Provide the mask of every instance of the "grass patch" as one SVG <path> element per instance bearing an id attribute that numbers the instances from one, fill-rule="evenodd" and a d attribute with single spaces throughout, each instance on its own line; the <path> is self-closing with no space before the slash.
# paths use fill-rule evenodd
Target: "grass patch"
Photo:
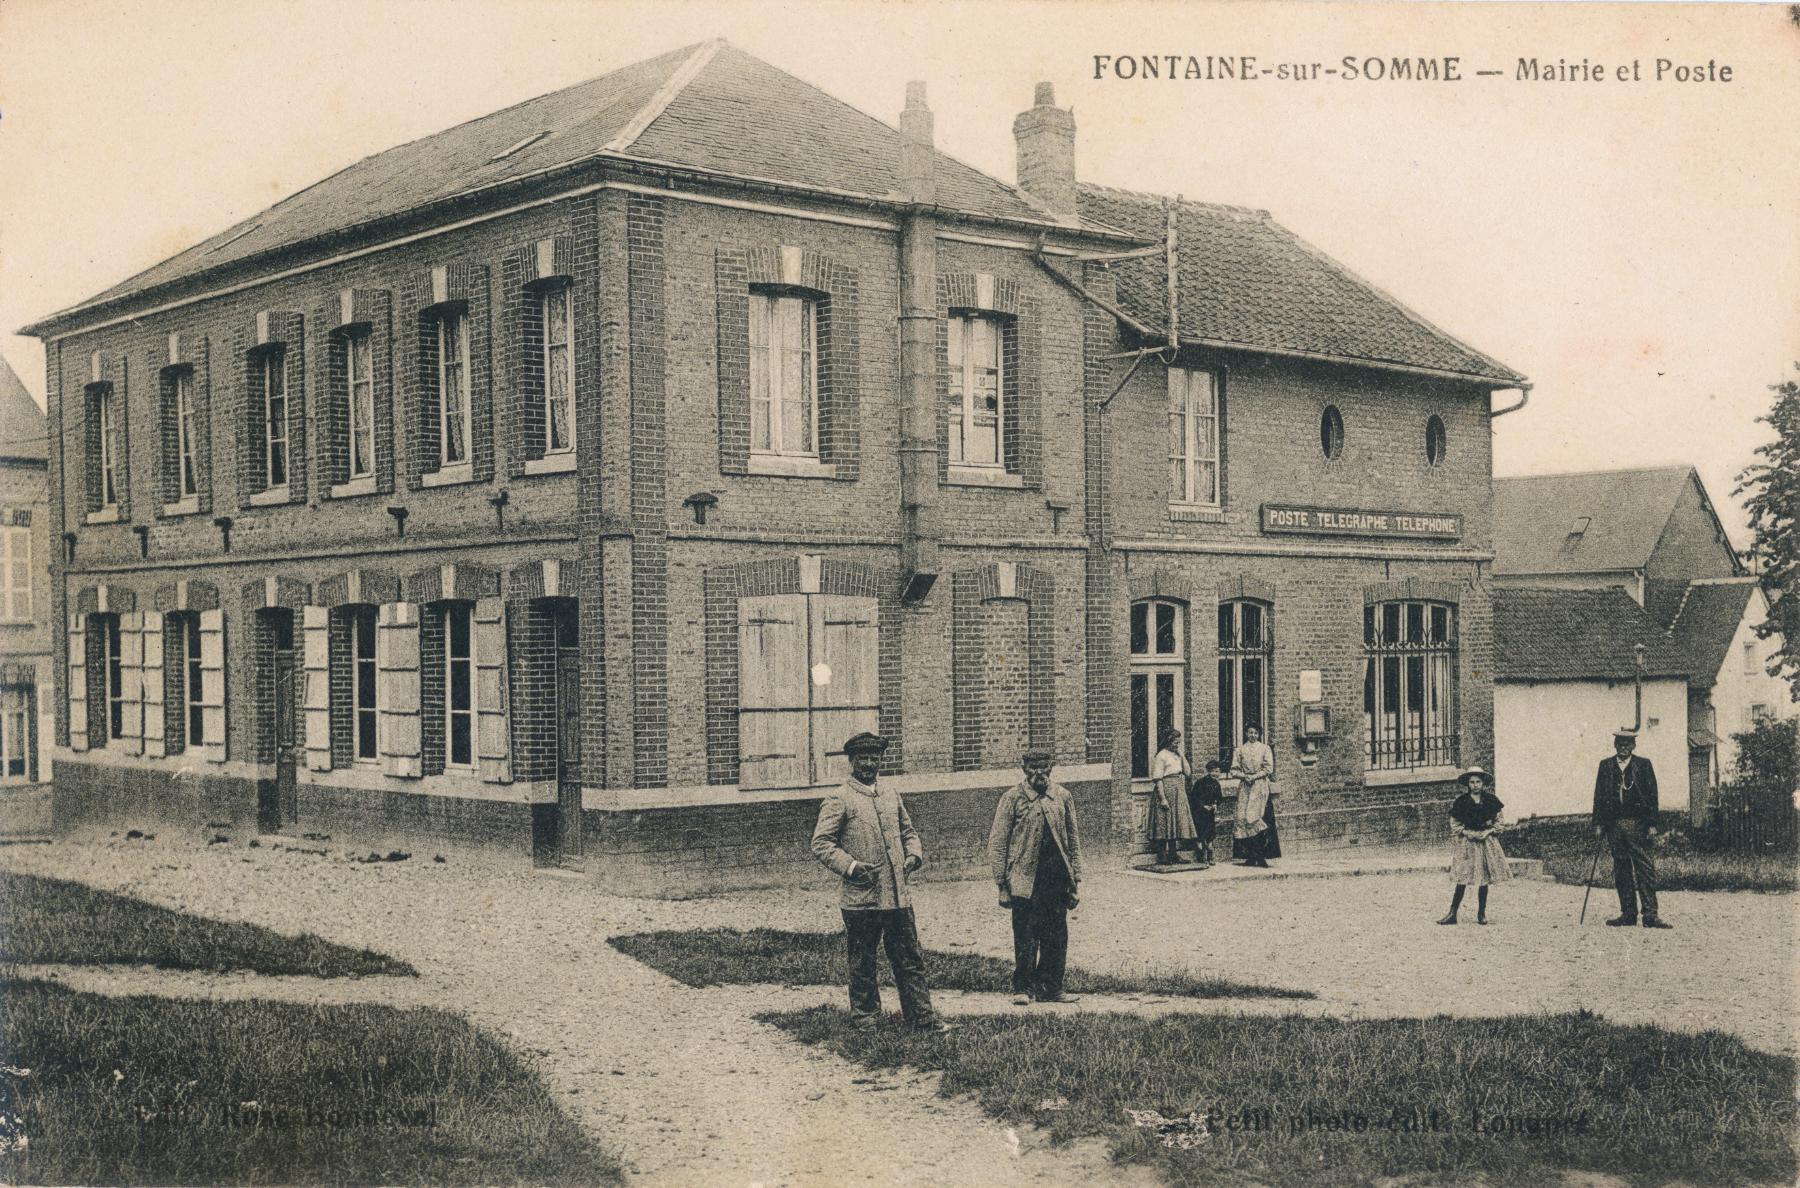
<path id="1" fill-rule="evenodd" d="M 492 1038 L 452 1014 L 371 1006 L 307 1006 L 259 1001 L 221 1003 L 144 997 L 108 998 L 27 981 L 0 983 L 0 1026 L 6 1066 L 0 1072 L 0 1182 L 52 1184 L 316 1184 L 329 1183 L 584 1184 L 617 1182 L 620 1168 L 561 1111 L 532 1070 Z"/>
<path id="2" fill-rule="evenodd" d="M 288 936 L 251 924 L 217 921 L 178 912 L 68 881 L 0 871 L 0 961 L 20 963 L 141 964 L 164 968 L 215 971 L 244 970 L 268 975 L 355 976 L 380 974 L 417 976 L 412 966 L 376 952 L 335 945 L 313 935 Z"/>
<path id="3" fill-rule="evenodd" d="M 1800 863 L 1793 854 L 1720 852 L 1701 849 L 1688 831 L 1684 814 L 1663 814 L 1658 827 L 1666 832 L 1655 852 L 1660 890 L 1670 891 L 1793 891 L 1800 888 Z M 1502 842 L 1509 856 L 1543 859 L 1546 871 L 1563 884 L 1584 885 L 1593 871 L 1593 887 L 1612 888 L 1611 858 L 1594 835 L 1588 817 L 1533 819 L 1503 834 Z M 1594 864 L 1596 848 L 1602 849 L 1597 869 Z"/>
<path id="4" fill-rule="evenodd" d="M 705 987 L 725 984 L 842 985 L 847 980 L 847 959 L 843 934 L 761 929 L 666 930 L 610 937 L 612 947 L 691 987 Z M 1197 976 L 1180 970 L 1161 970 L 1129 975 L 1114 975 L 1069 968 L 1065 986 L 1070 992 L 1105 994 L 1135 993 L 1194 998 L 1260 997 L 1302 999 L 1316 998 L 1314 992 Z M 1007 991 L 1011 987 L 1012 962 L 987 956 L 925 950 L 926 979 L 934 990 Z M 893 984 L 884 961 L 878 967 L 884 985 Z"/>
<path id="5" fill-rule="evenodd" d="M 942 1074 L 942 1095 L 971 1095 L 994 1118 L 1048 1127 L 1054 1142 L 1103 1137 L 1120 1163 L 1153 1165 L 1170 1184 L 1366 1185 L 1402 1176 L 1433 1184 L 1539 1184 L 1563 1169 L 1610 1173 L 1642 1182 L 1733 1185 L 1793 1182 L 1794 1061 L 1752 1050 L 1726 1034 L 1681 1035 L 1650 1027 L 1619 1027 L 1587 1012 L 1502 1018 L 1362 1020 L 1206 1015 L 1155 1018 L 1096 1014 L 966 1017 L 946 1036 L 918 1037 L 894 1027 L 859 1033 L 841 1009 L 817 1008 L 760 1015 L 760 1019 L 871 1069 L 910 1066 Z M 1154 1112 L 1135 1121 L 1127 1111 Z"/>

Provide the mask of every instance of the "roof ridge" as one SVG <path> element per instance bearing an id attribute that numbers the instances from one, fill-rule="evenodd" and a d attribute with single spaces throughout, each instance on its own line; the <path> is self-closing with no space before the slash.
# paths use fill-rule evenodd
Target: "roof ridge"
<path id="1" fill-rule="evenodd" d="M 719 51 L 727 45 L 723 38 L 715 38 L 695 45 L 682 63 L 669 76 L 633 118 L 599 151 L 604 152 L 623 153 L 663 114 L 674 100 L 716 57 Z"/>
<path id="2" fill-rule="evenodd" d="M 1672 643 L 1675 629 L 1685 612 L 1695 587 L 1695 583 L 1691 580 L 1683 591 L 1681 600 L 1670 617 L 1667 625 L 1663 631 L 1663 636 Z"/>
<path id="3" fill-rule="evenodd" d="M 1494 369 L 1494 374 L 1484 378 L 1501 379 L 1509 375 L 1516 377 L 1518 383 L 1530 387 L 1527 379 L 1502 363 L 1426 318 L 1387 290 L 1319 249 L 1271 216 L 1267 221 L 1270 227 L 1282 234 L 1324 266 L 1355 284 L 1360 285 L 1391 305 L 1398 312 L 1428 332 L 1451 342 Z"/>
<path id="4" fill-rule="evenodd" d="M 1675 463 L 1663 465 L 1640 466 L 1606 469 L 1544 472 L 1535 474 L 1494 476 L 1495 482 L 1510 482 L 1554 478 L 1614 476 L 1626 474 L 1655 473 L 1675 471 L 1689 472 L 1695 468 L 1692 463 Z"/>
<path id="5" fill-rule="evenodd" d="M 1131 200 L 1160 204 L 1173 197 L 1180 205 L 1253 216 L 1266 221 L 1274 221 L 1268 209 L 1191 199 L 1178 195 L 1173 196 L 1092 182 L 1078 182 L 1078 189 L 1084 189 L 1112 195 Z"/>
<path id="6" fill-rule="evenodd" d="M 1689 579 L 1689 587 L 1704 585 L 1760 585 L 1760 580 L 1754 575 L 1737 575 L 1739 576 L 1696 578 Z"/>

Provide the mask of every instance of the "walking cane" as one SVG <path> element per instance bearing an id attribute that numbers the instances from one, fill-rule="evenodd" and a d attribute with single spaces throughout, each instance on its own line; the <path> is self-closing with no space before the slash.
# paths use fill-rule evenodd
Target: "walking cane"
<path id="1" fill-rule="evenodd" d="M 1597 874 L 1597 868 L 1603 846 L 1603 839 L 1599 839 L 1601 844 L 1597 844 L 1589 876 L 1584 889 L 1584 896 L 1580 916 L 1578 920 L 1578 926 L 1584 924 L 1585 912 L 1592 889 L 1592 883 Z"/>

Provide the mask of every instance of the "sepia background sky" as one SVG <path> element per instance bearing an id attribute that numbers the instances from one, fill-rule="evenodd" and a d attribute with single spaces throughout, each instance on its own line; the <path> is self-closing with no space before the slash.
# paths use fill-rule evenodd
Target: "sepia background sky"
<path id="1" fill-rule="evenodd" d="M 1013 178 L 1012 120 L 1046 79 L 1077 118 L 1077 168 L 1082 180 L 1261 208 L 1457 336 L 1530 376 L 1536 385 L 1528 409 L 1495 422 L 1498 474 L 1694 462 L 1740 544 L 1749 537 L 1731 487 L 1767 429 L 1754 423 L 1800 355 L 1800 35 L 1785 5 L 1254 4 L 849 0 L 833 3 L 582 3 L 545 0 L 3 0 L 0 4 L 0 351 L 43 402 L 43 350 L 12 330 L 85 298 L 366 155 L 684 44 L 720 36 L 893 124 L 907 79 L 926 79 L 940 148 L 1010 182 Z M 1094 80 L 1093 54 L 1255 55 L 1262 65 L 1382 56 L 1461 56 L 1464 83 Z M 1514 82 L 1517 58 L 1603 62 L 1606 82 Z M 1650 81 L 1656 58 L 1732 66 L 1730 84 Z M 1645 82 L 1613 82 L 1613 67 L 1641 59 Z"/>

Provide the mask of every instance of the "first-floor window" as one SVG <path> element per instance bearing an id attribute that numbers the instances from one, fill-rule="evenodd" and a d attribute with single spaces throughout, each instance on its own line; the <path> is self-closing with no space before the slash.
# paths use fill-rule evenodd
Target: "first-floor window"
<path id="1" fill-rule="evenodd" d="M 1172 601 L 1158 599 L 1135 602 L 1130 608 L 1129 675 L 1129 709 L 1131 724 L 1132 778 L 1147 779 L 1163 733 L 1168 730 L 1185 730 L 1186 714 L 1187 649 L 1185 631 L 1185 607 Z"/>
<path id="2" fill-rule="evenodd" d="M 284 352 L 278 349 L 265 351 L 260 361 L 261 380 L 263 392 L 265 485 L 269 489 L 284 487 L 288 482 L 289 447 Z"/>
<path id="3" fill-rule="evenodd" d="M 1219 472 L 1220 439 L 1216 380 L 1212 372 L 1173 367 L 1167 369 L 1170 434 L 1170 499 L 1172 503 L 1216 506 L 1220 503 Z"/>
<path id="4" fill-rule="evenodd" d="M 111 507 L 117 504 L 117 422 L 112 385 L 99 385 L 97 397 L 99 456 L 97 461 L 100 477 L 100 501 L 102 506 Z"/>
<path id="5" fill-rule="evenodd" d="M 370 333 L 365 330 L 348 335 L 343 344 L 345 364 L 349 445 L 348 476 L 352 479 L 373 477 L 375 465 L 375 406 Z"/>
<path id="6" fill-rule="evenodd" d="M 30 527 L 8 527 L 0 530 L 0 618 L 9 621 L 26 621 L 32 619 L 33 607 L 31 532 Z"/>
<path id="7" fill-rule="evenodd" d="M 792 593 L 741 598 L 738 605 L 740 788 L 806 787 L 841 780 L 848 770 L 842 744 L 855 733 L 877 729 L 879 716 L 878 675 L 879 630 L 876 599 L 849 595 Z"/>
<path id="8" fill-rule="evenodd" d="M 574 445 L 573 405 L 574 401 L 574 362 L 573 351 L 572 290 L 569 284 L 556 284 L 544 290 L 540 295 L 543 336 L 545 454 L 568 452 Z"/>
<path id="9" fill-rule="evenodd" d="M 1270 707 L 1273 648 L 1272 609 L 1268 604 L 1246 598 L 1219 603 L 1218 612 L 1218 755 L 1228 766 L 1235 748 L 1245 740 L 1245 731 L 1255 729 L 1267 737 Z"/>
<path id="10" fill-rule="evenodd" d="M 1003 357 L 1004 326 L 1001 319 L 987 314 L 952 314 L 948 321 L 948 390 L 946 414 L 948 419 L 949 461 L 954 464 L 976 466 L 1003 466 L 1006 458 Z"/>
<path id="11" fill-rule="evenodd" d="M 377 741 L 378 706 L 377 697 L 376 630 L 376 607 L 366 606 L 355 609 L 351 616 L 351 680 L 354 757 L 358 760 L 374 760 L 378 758 Z"/>
<path id="12" fill-rule="evenodd" d="M 817 303 L 806 297 L 752 292 L 750 300 L 750 333 L 752 448 L 753 452 L 815 457 L 818 452 L 817 348 Z"/>
<path id="13" fill-rule="evenodd" d="M 1456 650 L 1456 608 L 1450 604 L 1430 601 L 1399 600 L 1367 605 L 1364 617 L 1365 655 L 1364 708 L 1365 760 L 1371 769 L 1397 769 L 1451 765 L 1457 763 L 1458 739 Z"/>
<path id="14" fill-rule="evenodd" d="M 32 698 L 29 689 L 9 688 L 0 692 L 0 765 L 0 771 L 7 780 L 23 779 L 28 776 L 29 736 Z"/>
<path id="15" fill-rule="evenodd" d="M 446 766 L 466 768 L 474 765 L 474 730 L 472 636 L 472 607 L 466 603 L 446 603 L 444 612 L 445 648 Z"/>
<path id="16" fill-rule="evenodd" d="M 446 467 L 463 464 L 469 460 L 470 381 L 468 371 L 468 319 L 464 310 L 452 308 L 444 312 L 437 321 L 439 427 L 440 431 L 440 465 Z"/>
<path id="17" fill-rule="evenodd" d="M 195 457 L 195 438 L 193 396 L 193 376 L 191 370 L 184 368 L 175 372 L 173 378 L 177 444 L 176 473 L 178 497 L 185 499 L 196 495 L 198 490 Z"/>

